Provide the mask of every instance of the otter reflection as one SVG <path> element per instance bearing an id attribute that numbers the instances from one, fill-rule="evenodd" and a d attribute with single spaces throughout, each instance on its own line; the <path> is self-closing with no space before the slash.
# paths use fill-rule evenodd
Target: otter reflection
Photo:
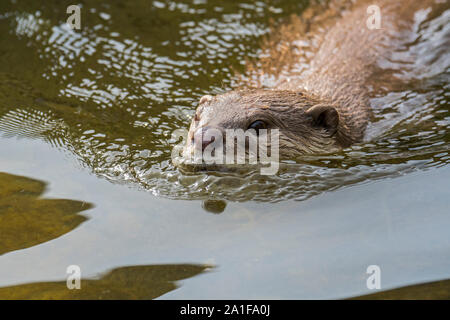
<path id="1" fill-rule="evenodd" d="M 173 290 L 178 288 L 177 281 L 193 277 L 206 271 L 210 266 L 205 265 L 183 264 L 159 265 L 131 266 L 114 269 L 98 279 L 91 279 L 81 280 L 81 288 L 78 290 L 68 290 L 66 281 L 32 283 L 0 288 L 0 299 L 7 299 L 11 300 L 20 299 L 31 299 L 35 300 L 48 299 L 78 299 L 82 300 L 131 299 L 153 299 Z"/>
<path id="2" fill-rule="evenodd" d="M 71 231 L 89 218 L 79 214 L 79 212 L 90 209 L 93 205 L 85 202 L 63 199 L 42 199 L 38 198 L 45 192 L 46 183 L 25 177 L 0 172 L 0 255 L 12 251 L 31 247 L 51 240 L 59 237 Z"/>
<path id="3" fill-rule="evenodd" d="M 223 213 L 225 209 L 227 204 L 226 201 L 220 200 L 211 200 L 209 199 L 202 202 L 202 208 L 206 211 L 214 214 L 218 214 Z"/>

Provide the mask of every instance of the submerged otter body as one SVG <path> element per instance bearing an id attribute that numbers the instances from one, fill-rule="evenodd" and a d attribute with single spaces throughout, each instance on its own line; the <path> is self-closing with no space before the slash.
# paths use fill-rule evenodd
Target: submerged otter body
<path id="1" fill-rule="evenodd" d="M 316 27 L 312 19 L 307 27 L 305 14 L 291 20 L 292 25 L 285 26 L 278 30 L 282 34 L 275 39 L 266 41 L 266 46 L 274 46 L 265 50 L 267 57 L 255 65 L 249 65 L 249 72 L 272 73 L 275 79 L 273 87 L 265 89 L 262 84 L 248 80 L 241 88 L 215 96 L 206 96 L 201 99 L 190 128 L 186 145 L 184 149 L 184 156 L 192 155 L 196 146 L 195 137 L 211 128 L 217 129 L 224 133 L 228 129 L 256 129 L 279 130 L 279 150 L 281 159 L 291 159 L 304 154 L 323 153 L 331 153 L 361 141 L 371 116 L 369 97 L 370 93 L 394 83 L 394 79 L 381 83 L 377 79 L 377 65 L 381 59 L 389 59 L 392 51 L 400 46 L 403 38 L 414 25 L 414 13 L 431 5 L 433 1 L 414 1 L 410 0 L 394 1 L 376 0 L 351 2 L 337 1 L 321 14 Z M 315 53 L 308 63 L 309 67 L 301 72 L 296 72 L 296 59 L 302 54 L 293 52 L 293 42 L 306 38 L 320 43 Z M 370 27 L 367 20 L 371 18 L 367 8 L 375 6 L 380 9 L 381 25 L 379 29 Z M 202 140 L 201 149 L 215 140 L 206 138 Z"/>

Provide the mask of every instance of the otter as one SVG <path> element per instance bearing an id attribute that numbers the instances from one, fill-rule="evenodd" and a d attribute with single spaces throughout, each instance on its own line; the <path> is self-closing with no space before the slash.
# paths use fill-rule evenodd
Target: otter
<path id="1" fill-rule="evenodd" d="M 389 59 L 392 52 L 400 47 L 402 42 L 414 24 L 414 16 L 418 10 L 429 8 L 434 2 L 411 0 L 393 1 L 389 0 L 351 1 L 334 1 L 320 14 L 316 14 L 317 6 L 304 12 L 302 16 L 291 18 L 291 24 L 278 29 L 278 33 L 266 40 L 267 50 L 263 51 L 265 55 L 257 64 L 248 63 L 248 70 L 263 73 L 272 73 L 275 79 L 273 87 L 264 87 L 261 83 L 253 84 L 250 80 L 234 90 L 214 96 L 208 95 L 201 98 L 191 124 L 183 155 L 187 157 L 192 155 L 196 146 L 203 149 L 215 140 L 210 137 L 206 137 L 204 133 L 211 128 L 219 130 L 225 134 L 225 129 L 252 129 L 256 131 L 278 129 L 280 159 L 291 159 L 306 154 L 333 153 L 363 140 L 366 128 L 371 118 L 370 94 L 395 82 L 395 77 L 381 81 L 378 65 L 381 59 Z M 310 42 L 318 42 L 317 49 L 308 62 L 308 69 L 296 73 L 296 61 L 301 55 L 295 48 L 294 42 L 305 38 Z M 371 17 L 369 7 L 379 9 L 380 26 L 369 25 Z M 202 138 L 200 146 L 196 143 L 195 138 L 199 133 Z"/>

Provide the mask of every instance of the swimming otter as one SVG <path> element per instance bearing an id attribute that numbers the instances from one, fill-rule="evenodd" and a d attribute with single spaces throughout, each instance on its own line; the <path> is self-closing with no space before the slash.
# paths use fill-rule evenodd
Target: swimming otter
<path id="1" fill-rule="evenodd" d="M 185 157 L 191 156 L 196 147 L 203 149 L 215 140 L 204 136 L 206 130 L 213 128 L 225 133 L 225 129 L 256 129 L 279 129 L 280 159 L 291 159 L 303 154 L 335 152 L 363 139 L 365 130 L 371 115 L 369 100 L 369 93 L 389 84 L 377 82 L 377 65 L 380 59 L 389 59 L 390 53 L 400 46 L 403 39 L 414 23 L 414 14 L 420 9 L 427 8 L 433 1 L 404 0 L 400 1 L 380 0 L 362 1 L 354 3 L 350 1 L 334 1 L 316 20 L 306 17 L 312 13 L 308 10 L 299 18 L 292 18 L 290 25 L 279 28 L 279 34 L 265 42 L 269 49 L 263 52 L 267 55 L 256 65 L 262 67 L 261 72 L 274 74 L 276 79 L 273 87 L 268 89 L 258 82 L 254 88 L 246 88 L 251 81 L 236 90 L 215 96 L 205 96 L 201 98 L 190 128 L 184 152 Z M 309 69 L 296 74 L 293 70 L 301 53 L 295 53 L 294 42 L 303 38 L 320 43 L 313 57 L 308 61 Z M 380 9 L 381 28 L 371 28 L 367 21 L 371 19 L 369 6 Z M 198 133 L 203 137 L 199 147 L 194 140 Z M 258 68 L 249 63 L 249 70 L 253 71 Z"/>

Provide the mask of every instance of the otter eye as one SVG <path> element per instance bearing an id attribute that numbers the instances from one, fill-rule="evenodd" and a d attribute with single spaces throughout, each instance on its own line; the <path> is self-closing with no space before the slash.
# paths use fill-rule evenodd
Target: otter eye
<path id="1" fill-rule="evenodd" d="M 266 123 L 264 121 L 260 120 L 257 120 L 253 122 L 249 125 L 248 129 L 252 129 L 256 130 L 257 135 L 258 134 L 260 129 L 266 129 L 267 127 Z"/>

